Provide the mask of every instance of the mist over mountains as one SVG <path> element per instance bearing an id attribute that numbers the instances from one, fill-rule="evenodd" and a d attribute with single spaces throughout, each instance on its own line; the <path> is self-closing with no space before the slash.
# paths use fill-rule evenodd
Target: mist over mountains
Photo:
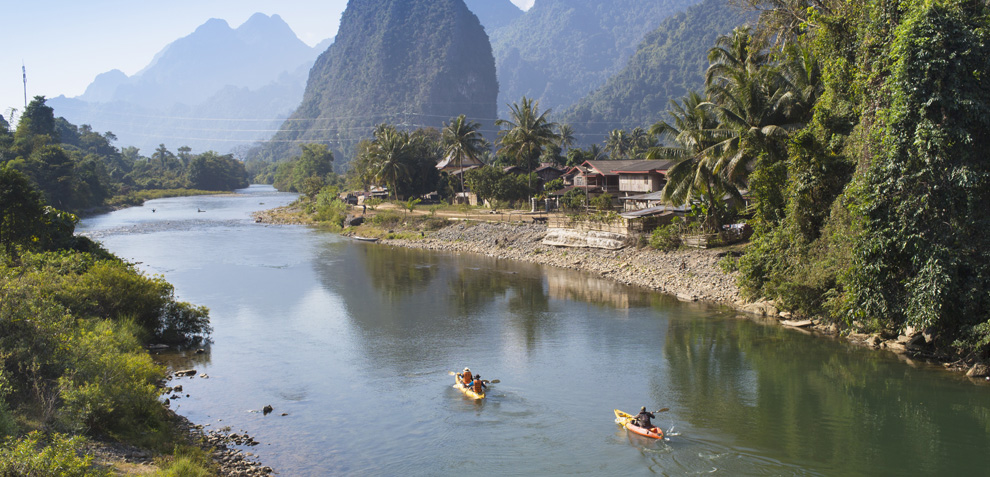
<path id="1" fill-rule="evenodd" d="M 755 13 L 742 11 L 727 4 L 727 0 L 706 0 L 662 21 L 659 27 L 647 34 L 625 66 L 605 84 L 559 114 L 556 120 L 572 124 L 579 143 L 594 142 L 605 136 L 613 129 L 645 128 L 659 121 L 670 119 L 666 112 L 671 100 L 680 100 L 691 90 L 703 90 L 705 72 L 708 66 L 707 52 L 714 44 L 718 36 L 728 34 L 737 27 L 757 19 Z"/>
<path id="2" fill-rule="evenodd" d="M 74 98 L 57 97 L 47 100 L 59 115 L 76 124 L 91 124 L 95 130 L 111 131 L 118 137 L 120 146 L 137 146 L 147 154 L 162 142 L 173 149 L 185 144 L 198 151 L 211 150 L 226 152 L 236 147 L 267 139 L 280 122 L 276 118 L 286 116 L 300 102 L 310 67 L 319 53 L 327 47 L 327 41 L 313 48 L 303 43 L 278 15 L 269 16 L 257 13 L 235 30 L 223 20 L 211 19 L 190 34 L 168 45 L 142 70 L 129 77 L 118 69 L 99 75 L 81 96 Z"/>

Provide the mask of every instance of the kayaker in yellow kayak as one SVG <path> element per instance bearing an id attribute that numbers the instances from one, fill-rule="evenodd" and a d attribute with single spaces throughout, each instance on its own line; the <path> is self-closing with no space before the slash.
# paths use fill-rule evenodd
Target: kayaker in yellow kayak
<path id="1" fill-rule="evenodd" d="M 470 386 L 473 381 L 473 376 L 469 368 L 465 367 L 462 373 L 457 375 L 460 380 L 460 384 L 466 386 Z"/>
<path id="2" fill-rule="evenodd" d="M 655 418 L 655 415 L 646 410 L 646 406 L 640 408 L 641 409 L 638 415 L 634 417 L 633 421 L 634 425 L 647 429 L 650 429 L 654 427 L 651 421 L 651 418 Z"/>

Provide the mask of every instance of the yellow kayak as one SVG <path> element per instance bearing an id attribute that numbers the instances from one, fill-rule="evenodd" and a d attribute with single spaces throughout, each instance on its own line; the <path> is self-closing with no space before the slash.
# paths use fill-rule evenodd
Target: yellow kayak
<path id="1" fill-rule="evenodd" d="M 483 392 L 479 394 L 475 392 L 472 388 L 467 387 L 462 384 L 460 380 L 460 374 L 455 374 L 455 383 L 454 387 L 458 389 L 467 396 L 477 400 L 484 399 L 487 395 Z"/>
<path id="2" fill-rule="evenodd" d="M 635 416 L 629 414 L 615 408 L 614 412 L 616 417 L 615 422 L 630 431 L 639 435 L 656 439 L 663 439 L 664 433 L 662 429 L 655 427 L 648 429 L 634 425 L 632 422 Z"/>

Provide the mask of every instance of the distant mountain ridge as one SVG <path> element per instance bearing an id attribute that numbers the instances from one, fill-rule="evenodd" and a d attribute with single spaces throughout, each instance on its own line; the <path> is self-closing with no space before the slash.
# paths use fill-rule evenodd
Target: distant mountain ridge
<path id="1" fill-rule="evenodd" d="M 541 108 L 559 110 L 570 106 L 598 87 L 622 68 L 646 33 L 657 28 L 664 20 L 702 0 L 537 0 L 530 10 L 507 26 L 490 32 L 500 80 L 499 109 L 504 112 L 509 104 L 517 102 L 524 96 L 540 100 Z"/>
<path id="2" fill-rule="evenodd" d="M 557 119 L 572 125 L 580 143 L 601 142 L 612 129 L 646 128 L 659 121 L 670 119 L 667 113 L 671 100 L 680 100 L 690 90 L 703 90 L 705 72 L 708 66 L 707 51 L 713 47 L 718 36 L 730 33 L 734 28 L 756 19 L 755 12 L 744 12 L 732 6 L 725 0 L 707 0 L 667 19 L 655 30 L 647 34 L 623 69 L 599 88 L 562 113 Z"/>
<path id="3" fill-rule="evenodd" d="M 498 88 L 494 60 L 488 38 L 477 16 L 469 10 L 463 0 L 351 0 L 343 14 L 335 42 L 318 58 L 311 71 L 302 103 L 271 141 L 253 155 L 264 159 L 285 159 L 299 154 L 298 144 L 305 142 L 328 143 L 342 161 L 352 154 L 356 143 L 371 136 L 374 126 L 381 123 L 390 123 L 402 128 L 437 127 L 460 114 L 488 125 L 488 132 L 493 134 Z"/>
<path id="4" fill-rule="evenodd" d="M 47 101 L 57 114 L 76 124 L 90 124 L 96 130 L 115 132 L 120 146 L 136 146 L 146 153 L 162 142 L 173 149 L 186 144 L 198 152 L 210 149 L 223 152 L 270 137 L 275 119 L 288 114 L 301 98 L 309 68 L 320 51 L 301 42 L 279 15 L 268 16 L 257 12 L 237 29 L 232 29 L 225 20 L 211 19 L 190 34 L 171 43 L 158 53 L 144 69 L 129 77 L 117 69 L 97 76 L 82 95 L 76 98 L 57 97 Z"/>
<path id="5" fill-rule="evenodd" d="M 505 27 L 523 15 L 523 11 L 509 0 L 465 0 L 465 3 L 472 12 L 477 16 L 487 32 L 491 35 L 491 32 L 498 28 Z"/>

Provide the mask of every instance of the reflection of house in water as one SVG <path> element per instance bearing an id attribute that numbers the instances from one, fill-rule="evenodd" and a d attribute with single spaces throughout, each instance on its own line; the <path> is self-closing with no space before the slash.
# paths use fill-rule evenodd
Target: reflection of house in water
<path id="1" fill-rule="evenodd" d="M 627 286 L 614 281 L 600 278 L 584 273 L 575 272 L 570 270 L 549 267 L 544 270 L 547 278 L 549 296 L 554 299 L 581 301 L 599 305 L 607 305 L 621 310 L 648 304 L 649 299 L 648 292 Z"/>

